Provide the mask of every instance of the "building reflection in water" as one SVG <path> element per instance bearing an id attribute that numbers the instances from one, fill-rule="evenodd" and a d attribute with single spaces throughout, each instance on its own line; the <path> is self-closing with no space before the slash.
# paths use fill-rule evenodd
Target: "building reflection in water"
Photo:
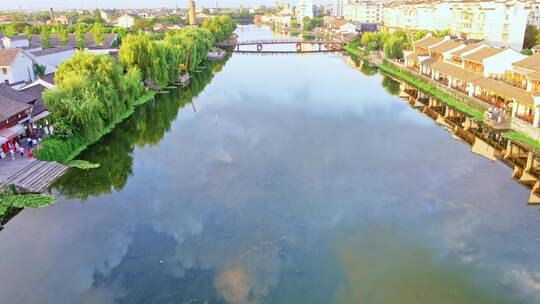
<path id="1" fill-rule="evenodd" d="M 453 138 L 469 144 L 472 152 L 482 156 L 492 161 L 501 161 L 513 169 L 512 178 L 531 191 L 528 204 L 535 205 L 540 205 L 540 154 L 519 143 L 509 140 L 501 136 L 501 131 L 492 129 L 488 126 L 476 122 L 465 114 L 422 92 L 412 86 L 386 75 L 382 74 L 382 85 L 392 94 L 397 83 L 399 87 L 399 92 L 395 94 L 407 102 L 411 107 L 428 116 L 451 132 Z"/>

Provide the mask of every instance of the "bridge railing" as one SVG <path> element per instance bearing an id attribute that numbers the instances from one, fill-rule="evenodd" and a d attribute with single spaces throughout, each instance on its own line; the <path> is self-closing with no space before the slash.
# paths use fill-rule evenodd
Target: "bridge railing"
<path id="1" fill-rule="evenodd" d="M 232 43 L 222 43 L 217 45 L 226 46 L 247 45 L 270 44 L 286 44 L 290 43 L 292 44 L 301 43 L 306 44 L 310 43 L 315 44 L 345 44 L 347 43 L 342 41 L 322 40 L 306 40 L 283 39 L 279 40 L 259 40 L 243 41 L 239 41 Z"/>

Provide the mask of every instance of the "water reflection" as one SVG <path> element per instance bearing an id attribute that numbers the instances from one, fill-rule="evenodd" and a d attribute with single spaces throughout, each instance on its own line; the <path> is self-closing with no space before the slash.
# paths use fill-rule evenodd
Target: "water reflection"
<path id="1" fill-rule="evenodd" d="M 102 183 L 96 188 L 79 190 L 67 181 L 57 187 L 63 193 L 76 199 L 60 198 L 60 203 L 44 209 L 24 210 L 0 232 L 0 293 L 14 303 L 334 303 L 539 303 L 540 264 L 538 235 L 540 220 L 537 211 L 520 205 L 529 195 L 527 190 L 507 177 L 513 173 L 507 166 L 472 153 L 468 145 L 450 138 L 449 132 L 434 122 L 447 109 L 419 93 L 410 104 L 386 92 L 379 75 L 370 78 L 345 65 L 339 55 L 268 57 L 234 56 L 193 101 L 198 111 L 171 97 L 171 109 L 156 102 L 144 110 L 168 113 L 143 113 L 139 129 L 136 121 L 127 121 L 111 134 L 125 128 L 138 134 L 118 138 L 130 159 L 121 171 L 129 177 L 119 179 L 117 191 L 108 175 L 103 182 L 81 179 L 80 183 Z M 105 148 L 95 147 L 98 162 L 112 165 L 114 161 Z M 162 131 L 146 130 L 161 115 L 171 120 L 160 124 Z M 448 125 L 467 123 L 457 116 L 446 115 Z M 426 107 L 431 104 L 429 117 L 409 106 Z"/>
<path id="2" fill-rule="evenodd" d="M 210 62 L 193 74 L 190 83 L 186 88 L 171 90 L 169 94 L 159 95 L 152 101 L 138 108 L 122 125 L 106 136 L 97 144 L 90 147 L 80 155 L 78 159 L 83 159 L 102 165 L 96 169 L 87 171 L 76 169 L 72 169 L 52 187 L 57 190 L 64 196 L 70 198 L 76 198 L 85 200 L 90 196 L 96 196 L 102 193 L 109 193 L 123 189 L 128 178 L 132 173 L 134 147 L 142 148 L 148 145 L 152 146 L 158 144 L 166 132 L 170 131 L 171 124 L 177 117 L 178 111 L 197 96 L 212 79 L 214 74 L 220 72 L 226 62 L 231 57 L 227 57 L 223 62 Z"/>

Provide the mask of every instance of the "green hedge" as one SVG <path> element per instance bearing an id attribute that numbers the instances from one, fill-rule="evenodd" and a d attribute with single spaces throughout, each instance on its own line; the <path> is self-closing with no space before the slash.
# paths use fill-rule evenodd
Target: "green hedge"
<path id="1" fill-rule="evenodd" d="M 537 141 L 528 137 L 521 133 L 514 131 L 503 132 L 502 135 L 503 137 L 514 141 L 519 142 L 528 146 L 536 149 L 540 151 L 540 142 Z"/>
<path id="2" fill-rule="evenodd" d="M 455 99 L 443 91 L 432 85 L 426 82 L 420 77 L 407 72 L 402 71 L 394 67 L 390 64 L 385 61 L 378 66 L 381 70 L 390 75 L 400 79 L 414 86 L 425 93 L 458 110 L 469 115 L 479 122 L 483 122 L 483 113 L 466 105 Z"/>
<path id="3" fill-rule="evenodd" d="M 128 117 L 133 113 L 136 106 L 144 104 L 153 98 L 156 92 L 152 91 L 149 91 L 140 98 L 133 102 L 133 106 L 131 107 L 113 123 L 99 131 L 95 136 L 89 137 L 85 137 L 79 133 L 75 133 L 66 140 L 62 140 L 50 137 L 46 137 L 42 142 L 42 146 L 35 154 L 38 159 L 50 161 L 54 161 L 65 164 L 72 160 L 90 145 L 98 141 L 103 136 L 112 131 L 116 125 Z"/>

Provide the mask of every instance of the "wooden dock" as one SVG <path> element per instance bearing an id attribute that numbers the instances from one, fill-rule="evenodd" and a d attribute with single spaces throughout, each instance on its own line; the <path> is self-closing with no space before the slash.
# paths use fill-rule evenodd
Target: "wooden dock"
<path id="1" fill-rule="evenodd" d="M 32 160 L 23 168 L 16 173 L 9 177 L 3 183 L 6 185 L 14 185 L 20 193 L 42 193 L 48 188 L 69 169 L 69 168 L 61 163 L 36 160 Z"/>

